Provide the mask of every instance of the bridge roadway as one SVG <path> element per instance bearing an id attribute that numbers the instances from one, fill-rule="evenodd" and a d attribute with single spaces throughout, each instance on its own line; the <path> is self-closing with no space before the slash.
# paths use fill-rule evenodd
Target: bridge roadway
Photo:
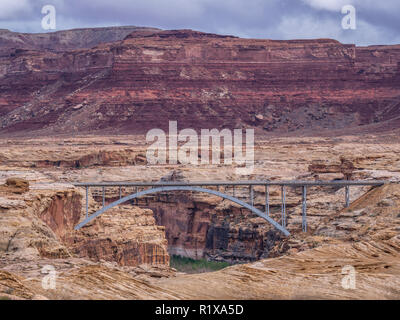
<path id="1" fill-rule="evenodd" d="M 291 235 L 286 228 L 286 187 L 301 187 L 302 191 L 302 231 L 307 232 L 307 191 L 308 187 L 327 186 L 341 188 L 345 187 L 345 205 L 347 208 L 350 204 L 350 186 L 369 186 L 374 187 L 383 185 L 390 182 L 382 180 L 355 181 L 347 180 L 321 181 L 301 181 L 297 180 L 287 181 L 271 181 L 265 180 L 263 181 L 196 181 L 192 182 L 180 181 L 135 182 L 80 182 L 74 183 L 74 187 L 86 187 L 86 218 L 74 228 L 76 231 L 107 210 L 120 204 L 145 195 L 164 192 L 177 191 L 185 191 L 209 193 L 234 202 L 248 209 L 255 214 L 267 221 L 280 231 L 287 236 Z M 269 186 L 279 186 L 281 189 L 281 222 L 280 224 L 270 217 Z M 97 188 L 102 187 L 102 208 L 89 216 L 88 209 L 88 200 L 89 188 Z M 265 211 L 263 212 L 254 206 L 254 186 L 265 186 Z M 112 187 L 119 187 L 119 199 L 107 205 L 105 203 L 105 189 Z M 243 201 L 235 196 L 235 187 L 248 187 L 249 191 L 249 202 Z M 122 197 L 122 187 L 136 187 L 136 192 L 127 196 Z M 233 195 L 221 192 L 219 187 L 232 187 Z M 206 187 L 218 187 L 217 191 Z M 140 188 L 145 190 L 139 191 Z"/>

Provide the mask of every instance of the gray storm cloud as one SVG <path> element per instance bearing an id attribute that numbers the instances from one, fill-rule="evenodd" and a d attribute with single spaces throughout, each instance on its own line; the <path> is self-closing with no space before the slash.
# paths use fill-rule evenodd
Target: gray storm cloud
<path id="1" fill-rule="evenodd" d="M 345 43 L 355 43 L 359 45 L 400 43 L 400 19 L 396 16 L 400 11 L 400 1 L 396 0 L 232 0 L 103 0 L 92 1 L 71 0 L 0 0 L 0 28 L 23 32 L 46 32 L 41 27 L 41 8 L 48 4 L 55 6 L 57 13 L 57 30 L 88 27 L 131 25 L 157 27 L 164 29 L 174 29 L 189 28 L 207 32 L 236 35 L 241 37 L 279 39 L 318 38 L 333 38 Z M 343 15 L 340 8 L 350 3 L 357 9 L 357 30 L 343 30 L 341 22 Z"/>

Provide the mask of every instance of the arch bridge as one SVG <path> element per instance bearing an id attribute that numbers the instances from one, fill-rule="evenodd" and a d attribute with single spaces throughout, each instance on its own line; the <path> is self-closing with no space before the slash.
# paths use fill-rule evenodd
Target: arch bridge
<path id="1" fill-rule="evenodd" d="M 256 215 L 267 221 L 286 236 L 291 235 L 286 228 L 286 187 L 301 188 L 302 192 L 302 231 L 307 232 L 307 188 L 317 186 L 329 186 L 339 188 L 345 188 L 345 196 L 344 203 L 347 208 L 350 204 L 350 186 L 381 186 L 389 181 L 362 181 L 336 180 L 334 181 L 228 181 L 181 182 L 108 182 L 94 183 L 86 182 L 73 184 L 77 187 L 84 187 L 86 190 L 86 215 L 84 220 L 74 227 L 78 230 L 97 217 L 106 211 L 125 202 L 150 194 L 178 191 L 200 192 L 215 195 L 233 202 L 247 209 Z M 280 187 L 281 191 L 281 216 L 280 223 L 270 217 L 269 187 L 274 186 Z M 89 188 L 102 188 L 102 208 L 99 210 L 89 215 L 88 208 L 88 200 Z M 254 186 L 265 186 L 265 210 L 262 211 L 254 206 Z M 119 187 L 119 199 L 106 205 L 105 200 L 105 188 L 111 188 Z M 241 188 L 248 188 L 248 197 L 247 202 L 238 198 L 234 192 Z M 122 188 L 133 187 L 136 191 L 126 196 L 122 196 Z"/>

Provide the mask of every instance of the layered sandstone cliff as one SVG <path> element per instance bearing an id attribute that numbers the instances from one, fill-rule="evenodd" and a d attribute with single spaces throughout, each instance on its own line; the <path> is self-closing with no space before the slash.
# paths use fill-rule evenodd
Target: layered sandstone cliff
<path id="1" fill-rule="evenodd" d="M 17 50 L 3 54 L 0 58 L 0 97 L 1 133 L 6 134 L 24 134 L 34 130 L 35 134 L 100 132 L 127 133 L 145 133 L 152 128 L 168 129 L 168 120 L 177 120 L 180 128 L 239 128 L 243 126 L 257 128 L 259 133 L 298 131 L 296 130 L 318 132 L 324 129 L 341 129 L 340 135 L 347 129 L 384 130 L 390 130 L 399 127 L 400 46 L 357 47 L 326 39 L 281 41 L 246 39 L 202 33 L 190 30 L 150 31 L 143 32 L 135 31 L 121 41 L 101 44 L 94 48 L 60 52 L 45 50 Z M 110 41 L 105 35 L 104 41 Z M 78 42 L 76 48 L 82 47 Z"/>
<path id="2" fill-rule="evenodd" d="M 48 184 L 44 186 L 34 185 L 32 190 L 26 191 L 21 195 L 15 192 L 15 188 L 9 187 L 0 189 L 0 249 L 2 262 L 11 266 L 21 261 L 38 260 L 44 258 L 56 259 L 78 257 L 86 258 L 96 261 L 104 261 L 115 262 L 122 266 L 136 266 L 144 264 L 169 266 L 169 258 L 165 236 L 164 228 L 156 226 L 153 214 L 150 210 L 124 207 L 112 210 L 85 227 L 80 231 L 75 231 L 74 227 L 83 219 L 84 206 L 82 192 L 69 185 L 56 185 Z M 98 207 L 92 200 L 89 208 Z"/>

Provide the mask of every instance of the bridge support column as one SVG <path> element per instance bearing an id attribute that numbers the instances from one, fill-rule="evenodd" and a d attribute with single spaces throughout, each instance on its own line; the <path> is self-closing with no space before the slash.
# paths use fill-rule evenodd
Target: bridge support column
<path id="1" fill-rule="evenodd" d="M 102 190 L 102 205 L 104 208 L 105 204 L 105 188 L 103 185 Z"/>
<path id="2" fill-rule="evenodd" d="M 254 205 L 254 194 L 253 185 L 250 185 L 250 202 L 253 207 Z"/>
<path id="3" fill-rule="evenodd" d="M 120 185 L 119 190 L 119 199 L 123 198 L 122 197 L 122 193 L 121 189 L 122 189 Z"/>
<path id="4" fill-rule="evenodd" d="M 286 190 L 284 185 L 283 184 L 281 188 L 282 204 L 282 225 L 285 229 L 286 223 Z"/>
<path id="5" fill-rule="evenodd" d="M 88 191 L 89 187 L 87 185 L 86 187 L 86 218 L 88 218 Z"/>
<path id="6" fill-rule="evenodd" d="M 307 197 L 307 188 L 306 186 L 302 186 L 302 228 L 303 232 L 306 232 L 307 230 L 307 219 L 306 215 L 307 207 L 306 199 Z"/>
<path id="7" fill-rule="evenodd" d="M 266 216 L 269 216 L 270 212 L 269 197 L 269 187 L 267 184 L 265 187 L 265 210 Z"/>
<path id="8" fill-rule="evenodd" d="M 350 206 L 350 193 L 349 186 L 346 186 L 345 189 L 345 204 L 346 202 L 345 206 L 348 207 Z"/>

